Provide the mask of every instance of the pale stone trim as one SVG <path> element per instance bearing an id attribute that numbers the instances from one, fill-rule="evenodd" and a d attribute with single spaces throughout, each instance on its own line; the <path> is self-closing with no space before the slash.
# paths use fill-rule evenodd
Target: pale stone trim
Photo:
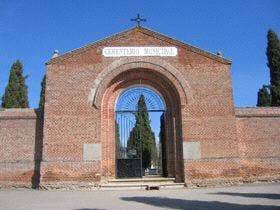
<path id="1" fill-rule="evenodd" d="M 197 160 L 201 159 L 201 149 L 200 142 L 183 142 L 183 156 L 184 160 Z"/>
<path id="2" fill-rule="evenodd" d="M 83 147 L 83 160 L 86 161 L 90 161 L 101 160 L 101 144 L 84 144 Z"/>

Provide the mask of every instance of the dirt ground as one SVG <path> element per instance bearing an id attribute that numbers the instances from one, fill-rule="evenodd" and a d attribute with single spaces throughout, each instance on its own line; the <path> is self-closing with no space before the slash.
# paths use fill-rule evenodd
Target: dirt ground
<path id="1" fill-rule="evenodd" d="M 0 190 L 0 209 L 26 209 L 30 210 L 47 209 L 87 210 L 96 209 L 146 209 L 177 209 L 204 210 L 213 209 L 217 210 L 226 209 L 243 210 L 251 209 L 253 210 L 276 209 L 280 210 L 280 183 L 262 184 L 255 184 L 227 187 L 189 189 L 178 189 L 166 190 L 168 189 L 147 191 L 143 190 L 123 190 L 107 191 L 103 190 L 87 191 L 51 191 L 23 189 L 7 190 Z"/>

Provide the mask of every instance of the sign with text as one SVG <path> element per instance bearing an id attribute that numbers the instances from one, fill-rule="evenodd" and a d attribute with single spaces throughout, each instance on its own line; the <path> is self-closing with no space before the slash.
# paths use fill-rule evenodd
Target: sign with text
<path id="1" fill-rule="evenodd" d="M 104 47 L 102 51 L 103 56 L 108 57 L 115 57 L 134 56 L 159 56 L 163 57 L 176 56 L 178 52 L 176 47 Z"/>

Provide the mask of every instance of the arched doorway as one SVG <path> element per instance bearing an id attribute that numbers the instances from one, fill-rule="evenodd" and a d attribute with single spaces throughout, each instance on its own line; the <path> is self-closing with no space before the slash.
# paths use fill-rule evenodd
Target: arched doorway
<path id="1" fill-rule="evenodd" d="M 121 93 L 116 104 L 115 112 L 116 152 L 116 174 L 117 178 L 131 178 L 147 176 L 167 176 L 166 159 L 165 125 L 164 121 L 165 109 L 165 102 L 158 92 L 147 86 L 140 85 L 138 86 L 134 86 L 127 89 Z"/>
<path id="2" fill-rule="evenodd" d="M 183 138 L 182 121 L 186 102 L 185 91 L 182 87 L 181 83 L 164 69 L 157 65 L 138 62 L 139 63 L 130 63 L 128 66 L 124 65 L 116 69 L 114 73 L 109 74 L 100 82 L 95 92 L 96 94 L 95 100 L 97 108 L 100 102 L 101 112 L 101 126 L 102 158 L 101 164 L 102 170 L 101 176 L 105 179 L 117 177 L 116 170 L 116 143 L 116 122 L 115 117 L 116 105 L 121 94 L 132 87 L 137 86 L 141 86 L 148 87 L 156 92 L 162 98 L 165 105 L 165 118 L 166 156 L 166 177 L 175 177 L 178 182 L 184 181 L 183 143 Z M 141 68 L 142 64 L 146 68 Z M 149 69 L 146 67 L 154 67 Z"/>

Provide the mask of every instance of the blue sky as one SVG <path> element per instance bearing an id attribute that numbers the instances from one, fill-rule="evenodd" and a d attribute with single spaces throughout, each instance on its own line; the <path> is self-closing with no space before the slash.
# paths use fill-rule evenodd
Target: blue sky
<path id="1" fill-rule="evenodd" d="M 45 72 L 45 62 L 51 58 L 54 49 L 58 49 L 61 54 L 71 50 L 127 29 L 136 25 L 129 20 L 139 13 L 148 20 L 143 26 L 211 52 L 221 51 L 223 56 L 232 60 L 232 73 L 234 98 L 236 106 L 255 106 L 257 98 L 257 91 L 264 84 L 269 83 L 269 73 L 266 63 L 266 37 L 267 31 L 270 27 L 280 36 L 280 0 L 254 0 L 248 1 L 244 0 L 224 1 L 211 0 L 207 1 L 199 0 L 190 1 L 186 0 L 171 1 L 163 0 L 118 0 L 95 0 L 69 0 L 65 1 L 55 0 L 0 0 L 0 95 L 2 96 L 8 81 L 10 67 L 16 59 L 20 59 L 24 65 L 24 72 L 28 77 L 27 82 L 29 94 L 30 107 L 38 107 L 41 80 Z"/>

